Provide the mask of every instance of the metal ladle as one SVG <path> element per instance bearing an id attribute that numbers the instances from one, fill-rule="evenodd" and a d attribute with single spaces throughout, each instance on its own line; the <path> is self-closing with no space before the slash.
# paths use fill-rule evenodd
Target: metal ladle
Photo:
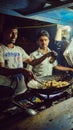
<path id="1" fill-rule="evenodd" d="M 36 115 L 38 112 L 30 108 L 25 108 L 21 106 L 21 105 L 14 101 L 12 101 L 13 104 L 19 107 L 23 110 L 28 114 L 32 116 Z"/>

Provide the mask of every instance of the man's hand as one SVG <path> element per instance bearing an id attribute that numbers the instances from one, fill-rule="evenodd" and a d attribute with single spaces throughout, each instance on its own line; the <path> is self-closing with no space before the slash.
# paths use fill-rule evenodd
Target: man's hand
<path id="1" fill-rule="evenodd" d="M 23 69 L 23 74 L 26 81 L 26 83 L 33 79 L 35 79 L 35 77 L 33 73 L 31 73 L 33 72 L 26 69 Z"/>
<path id="2" fill-rule="evenodd" d="M 52 51 L 48 53 L 47 52 L 47 57 L 51 57 L 49 56 L 54 57 L 54 56 L 57 57 L 58 56 L 57 52 L 53 51 Z"/>
<path id="3" fill-rule="evenodd" d="M 51 54 L 52 58 L 53 56 L 57 57 L 58 55 L 58 53 L 57 52 L 53 50 L 52 52 L 51 50 Z"/>
<path id="4" fill-rule="evenodd" d="M 29 77 L 31 77 L 33 80 L 34 76 L 31 70 L 30 72 L 28 69 L 24 69 L 23 71 L 23 75 Z"/>

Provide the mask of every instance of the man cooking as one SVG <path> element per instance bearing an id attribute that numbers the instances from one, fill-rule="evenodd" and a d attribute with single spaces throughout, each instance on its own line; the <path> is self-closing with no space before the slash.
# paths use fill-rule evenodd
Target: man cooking
<path id="1" fill-rule="evenodd" d="M 52 58 L 52 55 L 49 55 L 49 57 L 47 57 L 41 61 L 41 59 L 39 63 L 40 64 L 33 66 L 35 67 L 28 65 L 27 68 L 31 70 L 32 70 L 33 73 L 38 77 L 42 77 L 52 75 L 53 68 L 57 70 L 64 71 L 72 71 L 73 73 L 73 68 L 72 68 L 61 66 L 60 67 L 55 59 L 53 62 L 50 62 Z M 50 41 L 50 37 L 48 32 L 45 30 L 40 30 L 42 31 L 38 34 L 37 41 L 37 42 L 39 46 L 39 48 L 35 51 L 30 54 L 30 57 L 34 60 L 39 59 L 41 56 L 41 58 L 48 53 L 52 52 L 51 51 L 48 47 Z M 55 53 L 54 54 L 55 56 Z"/>

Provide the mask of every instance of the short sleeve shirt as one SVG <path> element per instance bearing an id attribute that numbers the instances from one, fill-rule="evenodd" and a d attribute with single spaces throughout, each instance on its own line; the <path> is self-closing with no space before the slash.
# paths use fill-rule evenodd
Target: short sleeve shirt
<path id="1" fill-rule="evenodd" d="M 14 48 L 9 48 L 3 45 L 1 45 L 0 48 L 0 62 L 4 62 L 5 66 L 5 67 L 12 68 L 19 68 L 23 67 L 23 61 L 24 61 L 29 58 L 28 54 L 20 47 L 18 46 L 14 46 Z"/>
<path id="2" fill-rule="evenodd" d="M 49 61 L 51 57 L 47 57 L 46 59 L 39 64 L 34 67 L 32 67 L 32 70 L 35 75 L 41 77 L 52 75 L 53 67 L 55 67 L 57 65 L 57 61 L 55 59 L 55 62 L 51 64 Z M 41 50 L 40 47 L 39 49 L 30 54 L 30 55 L 32 58 L 33 59 L 37 59 L 43 56 L 44 55 Z M 48 52 L 51 51 L 48 47 Z"/>
<path id="3" fill-rule="evenodd" d="M 14 46 L 14 48 L 9 48 L 4 45 L 1 45 L 0 48 L 0 62 L 3 62 L 5 66 L 5 67 L 10 68 L 22 68 L 23 66 L 23 61 L 24 61 L 29 58 L 28 54 L 20 47 L 18 46 Z M 19 80 L 19 84 L 17 88 L 16 93 L 19 94 L 25 92 L 27 88 L 26 87 L 24 80 L 24 76 L 22 75 L 21 79 Z M 7 77 L 0 75 L 0 85 L 9 86 L 11 82 L 11 81 L 9 77 Z"/>

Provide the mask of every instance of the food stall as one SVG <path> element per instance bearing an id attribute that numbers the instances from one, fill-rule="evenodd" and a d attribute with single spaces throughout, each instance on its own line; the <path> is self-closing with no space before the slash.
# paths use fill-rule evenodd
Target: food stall
<path id="1" fill-rule="evenodd" d="M 42 130 L 64 130 L 73 130 L 73 78 L 71 74 L 67 73 L 64 76 L 64 72 L 62 75 L 58 74 L 58 75 L 49 76 L 47 77 L 37 78 L 35 82 L 37 81 L 37 84 L 33 83 L 27 84 L 27 91 L 23 94 L 18 95 L 20 96 L 15 96 L 15 90 L 17 86 L 17 83 L 14 90 L 11 88 L 7 87 L 6 89 L 2 87 L 1 86 L 0 97 L 0 128 L 4 130 L 35 130 L 33 129 Z M 35 0 L 36 2 L 28 0 L 18 0 L 18 2 L 13 0 L 9 1 L 7 0 L 8 4 L 7 5 L 5 0 L 0 0 L 0 11 L 1 15 L 3 14 L 18 17 L 23 19 L 30 19 L 43 21 L 52 23 L 57 24 L 63 24 L 63 25 L 67 24 L 72 27 L 73 21 L 73 13 L 71 10 L 73 1 L 71 0 L 66 3 L 66 1 L 62 0 L 59 1 L 58 3 L 54 4 L 54 1 L 52 0 L 46 2 L 46 0 Z M 3 18 L 1 20 L 2 22 L 0 31 L 2 31 L 2 27 L 4 24 L 4 17 L 0 16 Z M 66 16 L 68 11 L 69 20 L 68 21 Z M 53 9 L 56 8 L 57 6 L 57 10 L 54 11 Z M 13 19 L 13 23 L 14 23 L 14 19 L 13 18 L 11 20 Z M 46 28 L 49 25 L 47 24 Z M 60 11 L 59 9 L 58 7 L 60 7 Z M 63 8 L 66 7 L 68 8 Z M 60 16 L 62 17 L 57 17 Z M 25 20 L 24 21 L 25 24 Z"/>

